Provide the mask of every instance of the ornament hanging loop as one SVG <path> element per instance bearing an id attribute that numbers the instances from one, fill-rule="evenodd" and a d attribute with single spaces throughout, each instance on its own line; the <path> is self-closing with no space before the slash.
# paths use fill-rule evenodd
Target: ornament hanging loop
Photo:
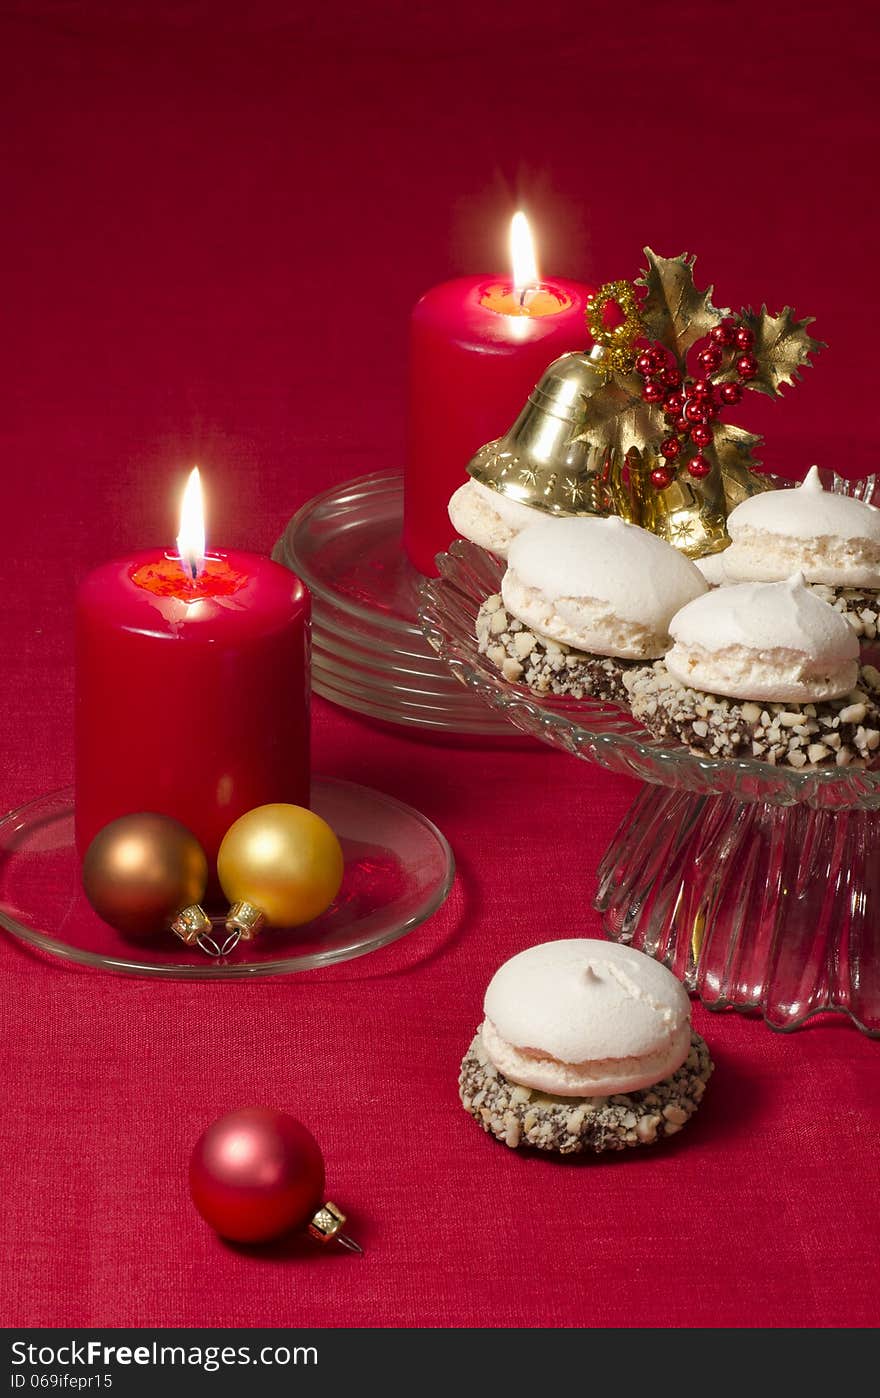
<path id="1" fill-rule="evenodd" d="M 226 956 L 236 949 L 241 939 L 241 931 L 237 928 L 228 934 L 221 945 L 221 955 Z"/>
<path id="2" fill-rule="evenodd" d="M 357 1242 L 346 1234 L 339 1232 L 336 1236 L 335 1241 L 348 1250 L 358 1255 L 364 1255 L 364 1250 Z"/>
<path id="3" fill-rule="evenodd" d="M 207 955 L 215 959 L 220 957 L 222 953 L 220 946 L 210 933 L 202 932 L 195 939 L 195 944 Z"/>
<path id="4" fill-rule="evenodd" d="M 203 932 L 195 939 L 195 944 L 207 955 L 215 959 L 227 956 L 237 947 L 240 939 L 240 934 L 237 930 L 227 935 L 220 943 L 211 933 Z"/>
<path id="5" fill-rule="evenodd" d="M 171 929 L 187 947 L 196 946 L 209 957 L 216 959 L 230 954 L 235 948 L 242 936 L 239 929 L 230 930 L 220 942 L 214 935 L 214 925 L 211 919 L 199 905 L 193 905 L 181 911 L 171 924 Z"/>

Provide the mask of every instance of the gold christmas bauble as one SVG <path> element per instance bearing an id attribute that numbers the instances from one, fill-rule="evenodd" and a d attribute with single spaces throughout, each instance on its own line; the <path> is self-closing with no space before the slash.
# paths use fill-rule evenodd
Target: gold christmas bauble
<path id="1" fill-rule="evenodd" d="M 224 837 L 217 858 L 218 875 L 225 897 L 232 903 L 245 902 L 260 910 L 269 926 L 294 927 L 308 922 L 319 916 L 330 905 L 341 887 L 345 863 L 340 843 L 330 826 L 312 811 L 296 805 L 276 803 L 255 808 L 237 820 Z"/>
<path id="2" fill-rule="evenodd" d="M 179 911 L 203 900 L 208 876 L 207 858 L 193 834 L 174 819 L 153 812 L 126 815 L 109 823 L 94 837 L 86 853 L 82 873 L 85 894 L 98 916 L 127 936 L 142 936 L 165 931 Z"/>

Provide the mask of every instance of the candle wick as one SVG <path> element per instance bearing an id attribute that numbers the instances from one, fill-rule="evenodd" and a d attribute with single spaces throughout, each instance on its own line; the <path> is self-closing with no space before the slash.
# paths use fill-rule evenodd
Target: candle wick
<path id="1" fill-rule="evenodd" d="M 199 571 L 197 561 L 193 558 L 186 558 L 179 556 L 178 561 L 185 578 L 187 585 L 191 587 L 197 580 L 199 575 Z"/>

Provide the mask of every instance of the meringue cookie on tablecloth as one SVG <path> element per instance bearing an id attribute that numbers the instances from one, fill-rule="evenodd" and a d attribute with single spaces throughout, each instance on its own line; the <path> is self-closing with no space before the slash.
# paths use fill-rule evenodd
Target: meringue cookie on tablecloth
<path id="1" fill-rule="evenodd" d="M 510 1147 L 526 1145 L 563 1154 L 617 1150 L 651 1143 L 678 1132 L 698 1108 L 713 1066 L 705 1043 L 690 1027 L 690 1004 L 684 988 L 663 965 L 630 948 L 599 940 L 567 939 L 531 947 L 503 964 L 485 992 L 485 1018 L 463 1060 L 459 1082 L 462 1104 L 485 1130 Z"/>
<path id="2" fill-rule="evenodd" d="M 619 943 L 569 938 L 532 947 L 507 961 L 496 973 L 485 992 L 482 1038 L 488 1057 L 510 1081 L 556 1095 L 573 1097 L 607 1096 L 646 1088 L 672 1074 L 686 1058 L 690 1047 L 690 1002 L 682 984 L 661 964 Z"/>

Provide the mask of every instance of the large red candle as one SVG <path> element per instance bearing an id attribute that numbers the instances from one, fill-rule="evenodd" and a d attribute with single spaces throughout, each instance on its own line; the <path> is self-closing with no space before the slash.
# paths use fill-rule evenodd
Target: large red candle
<path id="1" fill-rule="evenodd" d="M 209 553 L 195 578 L 177 555 L 156 550 L 98 567 L 80 584 L 76 605 L 76 839 L 81 854 L 104 824 L 123 814 L 150 810 L 177 818 L 198 837 L 212 863 L 228 826 L 249 809 L 270 802 L 309 803 L 309 595 L 303 584 L 287 570 L 261 556 L 234 551 Z"/>
<path id="2" fill-rule="evenodd" d="M 517 418 L 527 398 L 548 365 L 561 354 L 591 344 L 585 321 L 586 302 L 593 288 L 577 282 L 553 278 L 508 278 L 483 276 L 457 279 L 432 288 L 415 306 L 411 320 L 408 454 L 405 473 L 404 545 L 411 562 L 424 574 L 435 575 L 434 555 L 446 549 L 455 535 L 446 512 L 450 496 L 466 479 L 466 464 L 483 444 L 503 434 Z"/>

